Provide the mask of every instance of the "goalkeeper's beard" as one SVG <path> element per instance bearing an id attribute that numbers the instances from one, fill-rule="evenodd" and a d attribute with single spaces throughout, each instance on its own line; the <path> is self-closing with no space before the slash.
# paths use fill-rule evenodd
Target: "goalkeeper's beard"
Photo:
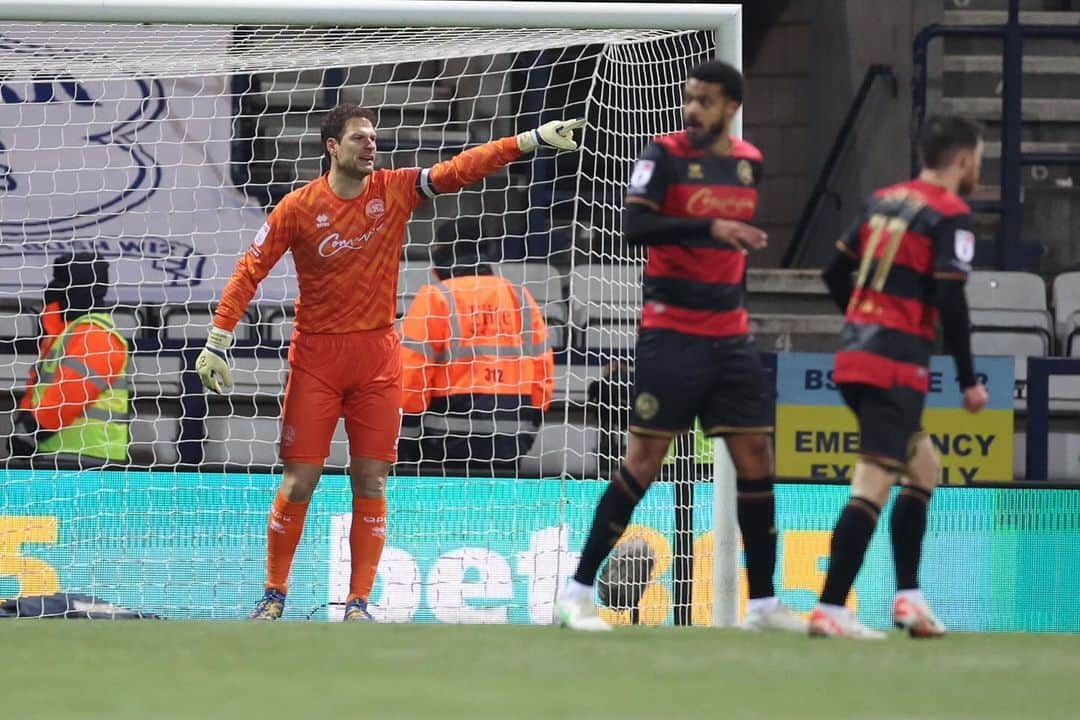
<path id="1" fill-rule="evenodd" d="M 338 173 L 351 180 L 361 181 L 371 175 L 373 171 L 348 166 L 341 163 L 337 163 L 335 168 Z"/>

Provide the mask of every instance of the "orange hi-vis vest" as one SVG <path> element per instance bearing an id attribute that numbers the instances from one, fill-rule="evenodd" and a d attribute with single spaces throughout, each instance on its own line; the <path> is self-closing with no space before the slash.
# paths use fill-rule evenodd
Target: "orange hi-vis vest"
<path id="1" fill-rule="evenodd" d="M 543 411 L 551 405 L 554 382 L 554 358 L 548 343 L 548 328 L 535 300 L 527 289 L 516 287 L 504 278 L 492 275 L 468 275 L 426 286 L 419 292 L 402 321 L 404 380 L 404 413 L 419 414 L 431 410 L 454 414 L 481 411 L 512 410 L 516 407 L 530 407 Z M 495 427 L 494 432 L 513 434 L 512 428 Z M 476 432 L 475 418 L 469 427 Z"/>

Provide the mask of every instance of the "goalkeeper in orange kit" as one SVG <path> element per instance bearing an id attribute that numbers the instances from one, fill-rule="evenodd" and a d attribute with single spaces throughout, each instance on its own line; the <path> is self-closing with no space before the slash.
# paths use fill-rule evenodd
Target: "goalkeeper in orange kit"
<path id="1" fill-rule="evenodd" d="M 402 404 L 402 366 L 400 342 L 394 325 L 399 264 L 407 222 L 417 206 L 441 193 L 455 192 L 539 148 L 576 150 L 573 133 L 585 120 L 552 121 L 534 130 L 474 147 L 430 168 L 375 169 L 377 145 L 374 113 L 349 103 L 332 108 L 321 125 L 321 138 L 331 166 L 326 174 L 283 197 L 255 238 L 225 287 L 206 346 L 197 360 L 197 371 L 207 389 L 220 393 L 233 385 L 227 357 L 234 330 L 260 283 L 287 250 L 294 254 L 298 286 L 295 327 L 288 354 L 290 371 L 284 399 L 280 451 L 284 466 L 282 481 L 269 513 L 265 592 L 250 617 L 254 619 L 278 619 L 284 611 L 291 564 L 301 536 L 309 502 L 320 477 L 338 419 L 344 415 L 349 444 L 353 511 L 350 535 L 351 575 L 345 620 L 373 621 L 367 606 L 386 536 L 386 479 L 396 455 Z"/>

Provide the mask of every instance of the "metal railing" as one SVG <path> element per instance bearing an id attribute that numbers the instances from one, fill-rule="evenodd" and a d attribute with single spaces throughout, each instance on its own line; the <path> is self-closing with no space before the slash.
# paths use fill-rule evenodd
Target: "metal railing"
<path id="1" fill-rule="evenodd" d="M 1025 38 L 1065 38 L 1080 39 L 1080 26 L 1022 25 L 1019 19 L 1019 0 L 1009 0 L 1008 21 L 1001 25 L 978 26 L 933 24 L 924 28 L 917 34 L 913 44 L 913 129 L 920 128 L 926 115 L 928 48 L 932 39 L 947 37 L 994 38 L 1002 40 L 1002 87 L 1000 200 L 972 202 L 971 207 L 978 212 L 992 212 L 1001 214 L 1001 231 L 997 237 L 996 256 L 998 268 L 1004 270 L 1023 270 L 1024 260 L 1020 239 L 1021 231 L 1021 167 L 1035 165 L 1063 165 L 1080 164 L 1080 153 L 1023 153 L 1021 149 L 1023 44 Z M 911 157 L 912 177 L 918 173 L 920 165 L 916 145 L 912 142 Z"/>
<path id="2" fill-rule="evenodd" d="M 803 256 L 803 245 L 805 238 L 825 196 L 830 194 L 829 187 L 842 153 L 854 128 L 855 123 L 862 111 L 874 83 L 879 77 L 888 80 L 891 95 L 894 99 L 899 91 L 896 77 L 891 66 L 880 64 L 872 64 L 867 70 L 830 149 L 829 153 L 797 222 L 791 241 L 781 261 L 782 268 L 789 268 Z"/>
<path id="3" fill-rule="evenodd" d="M 1026 481 L 1040 481 L 1044 482 L 1048 480 L 1049 432 L 1049 380 L 1051 375 L 1080 375 L 1080 358 L 1031 357 L 1027 358 L 1027 411 L 1025 477 Z"/>

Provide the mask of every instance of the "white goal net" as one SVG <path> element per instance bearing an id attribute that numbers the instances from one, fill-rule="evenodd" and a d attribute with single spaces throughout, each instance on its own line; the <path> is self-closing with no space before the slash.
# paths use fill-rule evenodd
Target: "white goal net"
<path id="1" fill-rule="evenodd" d="M 538 153 L 457 194 L 440 196 L 414 213 L 400 267 L 398 316 L 432 278 L 432 245 L 461 239 L 477 241 L 494 272 L 530 289 L 547 323 L 555 360 L 554 397 L 531 448 L 505 464 L 465 461 L 401 463 L 389 485 L 389 536 L 373 599 L 381 620 L 463 622 L 549 622 L 555 592 L 572 572 L 604 477 L 618 462 L 623 448 L 640 292 L 641 254 L 623 244 L 619 228 L 623 189 L 633 160 L 653 135 L 679 129 L 682 85 L 690 65 L 718 55 L 717 34 L 712 30 L 525 29 L 255 25 L 103 24 L 0 21 L 0 434 L 1 454 L 44 342 L 43 307 L 57 257 L 92 252 L 109 263 L 108 312 L 129 344 L 130 436 L 126 459 L 92 473 L 34 467 L 24 459 L 7 458 L 0 473 L 0 597 L 70 590 L 171 617 L 234 618 L 247 611 L 262 589 L 266 514 L 281 472 L 277 446 L 296 285 L 289 255 L 266 280 L 237 330 L 234 392 L 221 398 L 204 393 L 193 370 L 225 281 L 277 201 L 324 171 L 318 126 L 330 107 L 348 101 L 376 111 L 380 167 L 429 166 L 469 147 L 563 117 L 586 117 L 581 153 Z M 635 516 L 627 562 L 604 592 L 613 616 L 623 622 L 708 622 L 711 610 L 711 488 L 694 484 L 711 476 L 709 449 L 690 438 L 680 442 L 661 482 Z M 292 571 L 288 616 L 334 618 L 347 591 L 349 504 L 346 433 L 339 426 Z M 425 424 L 412 437 L 423 443 Z"/>

